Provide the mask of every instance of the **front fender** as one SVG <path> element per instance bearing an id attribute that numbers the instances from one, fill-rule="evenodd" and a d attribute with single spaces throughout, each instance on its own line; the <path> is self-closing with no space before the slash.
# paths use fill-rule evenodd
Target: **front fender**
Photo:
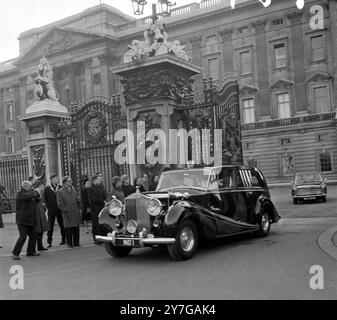
<path id="1" fill-rule="evenodd" d="M 255 215 L 259 215 L 261 212 L 262 207 L 269 215 L 270 216 L 273 223 L 274 223 L 278 222 L 281 218 L 278 213 L 277 210 L 272 202 L 269 198 L 262 195 L 258 198 L 255 209 Z"/>
<path id="2" fill-rule="evenodd" d="M 109 213 L 109 209 L 108 207 L 104 207 L 99 214 L 99 223 L 100 225 L 105 227 L 107 230 L 112 231 L 116 231 L 117 229 L 117 227 L 115 225 L 115 218 L 111 217 Z"/>

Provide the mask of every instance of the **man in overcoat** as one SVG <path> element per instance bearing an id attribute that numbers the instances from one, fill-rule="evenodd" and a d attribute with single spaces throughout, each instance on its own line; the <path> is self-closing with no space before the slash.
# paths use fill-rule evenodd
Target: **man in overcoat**
<path id="1" fill-rule="evenodd" d="M 88 191 L 89 200 L 91 212 L 92 226 L 92 232 L 95 245 L 96 244 L 101 244 L 100 242 L 96 241 L 95 237 L 96 235 L 100 235 L 100 228 L 98 218 L 100 211 L 103 209 L 107 202 L 106 199 L 107 196 L 105 191 L 102 187 L 102 179 L 100 176 L 96 175 L 92 177 L 92 184 Z"/>
<path id="2" fill-rule="evenodd" d="M 20 260 L 20 254 L 27 237 L 28 236 L 29 238 L 27 250 L 27 256 L 37 256 L 41 255 L 36 251 L 36 225 L 37 203 L 40 199 L 38 192 L 32 189 L 32 184 L 28 181 L 23 181 L 21 190 L 18 194 L 16 200 L 16 223 L 18 227 L 19 233 L 19 237 L 12 252 L 14 260 Z"/>
<path id="3" fill-rule="evenodd" d="M 81 221 L 80 200 L 75 189 L 72 184 L 72 179 L 67 176 L 62 179 L 62 188 L 57 191 L 57 204 L 62 213 L 63 220 L 65 229 L 66 239 L 68 247 L 74 247 L 80 246 L 80 227 Z"/>

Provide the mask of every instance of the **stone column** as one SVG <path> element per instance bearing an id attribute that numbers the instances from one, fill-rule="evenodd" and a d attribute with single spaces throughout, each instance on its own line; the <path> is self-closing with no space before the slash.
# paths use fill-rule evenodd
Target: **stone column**
<path id="1" fill-rule="evenodd" d="M 270 97 L 269 80 L 269 76 L 267 64 L 268 59 L 267 44 L 265 29 L 266 24 L 266 20 L 253 23 L 253 28 L 255 29 L 256 37 L 256 47 L 257 63 L 258 83 L 257 100 L 257 104 L 260 108 L 259 113 L 261 117 L 267 116 L 271 116 L 270 103 Z"/>
<path id="2" fill-rule="evenodd" d="M 306 94 L 305 71 L 305 63 L 302 54 L 304 51 L 303 35 L 303 31 L 302 20 L 303 12 L 295 12 L 287 15 L 291 23 L 291 35 L 293 52 L 294 76 L 294 91 L 296 104 L 295 105 L 296 109 L 295 112 L 307 111 L 307 98 Z"/>
<path id="3" fill-rule="evenodd" d="M 84 60 L 85 75 L 86 89 L 86 97 L 92 96 L 93 95 L 92 78 L 92 58 L 88 58 Z"/>
<path id="4" fill-rule="evenodd" d="M 228 72 L 234 72 L 233 45 L 232 43 L 233 29 L 227 29 L 219 32 L 222 38 L 223 42 L 223 50 L 224 68 L 225 74 Z"/>
<path id="5" fill-rule="evenodd" d="M 17 118 L 26 123 L 26 139 L 28 152 L 29 170 L 29 175 L 34 175 L 41 179 L 44 183 L 49 184 L 51 175 L 61 173 L 60 166 L 61 168 L 57 135 L 55 128 L 60 119 L 68 116 L 67 108 L 59 104 L 59 102 L 50 100 L 42 100 L 27 108 L 25 115 Z"/>

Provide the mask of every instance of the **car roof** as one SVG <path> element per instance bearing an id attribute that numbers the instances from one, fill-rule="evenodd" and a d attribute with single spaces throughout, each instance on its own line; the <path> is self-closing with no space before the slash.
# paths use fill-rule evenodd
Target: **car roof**
<path id="1" fill-rule="evenodd" d="M 171 169 L 164 172 L 162 173 L 172 172 L 189 171 L 194 171 L 207 169 L 205 170 L 213 170 L 221 168 L 221 169 L 225 168 L 232 169 L 258 169 L 254 167 L 250 167 L 242 165 L 224 165 L 222 166 L 209 167 L 191 168 L 185 168 Z"/>

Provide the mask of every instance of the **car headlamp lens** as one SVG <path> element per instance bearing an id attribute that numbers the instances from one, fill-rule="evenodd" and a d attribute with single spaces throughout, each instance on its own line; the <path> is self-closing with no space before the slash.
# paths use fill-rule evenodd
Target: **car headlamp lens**
<path id="1" fill-rule="evenodd" d="M 160 201 L 157 199 L 153 198 L 149 200 L 147 207 L 147 212 L 152 216 L 158 216 L 161 211 L 162 207 L 162 205 Z"/>
<path id="2" fill-rule="evenodd" d="M 123 205 L 122 204 L 119 200 L 115 199 L 110 202 L 109 209 L 109 213 L 113 216 L 117 217 L 122 213 L 122 209 Z"/>
<path id="3" fill-rule="evenodd" d="M 126 228 L 129 233 L 134 234 L 137 230 L 137 226 L 138 226 L 136 221 L 134 220 L 130 220 L 127 222 L 127 226 Z"/>

